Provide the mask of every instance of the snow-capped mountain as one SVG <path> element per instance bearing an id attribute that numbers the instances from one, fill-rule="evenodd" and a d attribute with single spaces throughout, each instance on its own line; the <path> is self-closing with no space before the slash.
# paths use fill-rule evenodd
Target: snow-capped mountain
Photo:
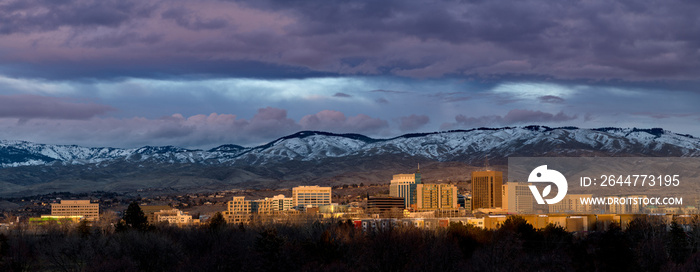
<path id="1" fill-rule="evenodd" d="M 339 134 L 311 131 L 304 131 L 278 139 L 262 146 L 246 147 L 235 145 L 224 145 L 208 150 L 192 150 L 169 146 L 154 147 L 150 146 L 132 149 L 82 147 L 74 145 L 50 145 L 19 141 L 0 141 L 0 167 L 38 165 L 73 165 L 121 162 L 194 163 L 209 165 L 214 164 L 259 165 L 289 161 L 321 161 L 328 158 L 358 157 L 369 157 L 381 155 L 393 155 L 414 157 L 438 161 L 466 161 L 479 160 L 488 155 L 491 159 L 505 158 L 509 156 L 560 156 L 589 154 L 628 156 L 700 156 L 700 140 L 689 135 L 681 135 L 659 129 L 628 129 L 616 128 L 582 129 L 570 127 L 554 128 L 539 126 L 509 128 L 485 128 L 431 133 L 409 134 L 389 139 L 375 139 L 357 134 Z"/>
<path id="2" fill-rule="evenodd" d="M 486 157 L 494 165 L 506 165 L 508 157 L 519 156 L 669 156 L 700 157 L 700 139 L 659 129 L 612 128 L 582 129 L 572 127 L 554 128 L 539 126 L 489 128 L 403 135 L 389 139 L 375 139 L 357 134 L 339 134 L 311 131 L 302 131 L 257 147 L 246 147 L 230 144 L 207 150 L 194 150 L 168 146 L 135 148 L 131 149 L 82 147 L 73 145 L 57 145 L 39 144 L 21 141 L 0 141 L 0 195 L 31 195 L 56 191 L 88 192 L 96 190 L 125 192 L 151 188 L 169 188 L 176 191 L 217 190 L 224 188 L 287 188 L 301 184 L 331 185 L 387 182 L 393 174 L 414 170 L 417 162 L 425 166 L 425 177 L 446 180 L 464 180 L 472 167 L 482 166 Z"/>

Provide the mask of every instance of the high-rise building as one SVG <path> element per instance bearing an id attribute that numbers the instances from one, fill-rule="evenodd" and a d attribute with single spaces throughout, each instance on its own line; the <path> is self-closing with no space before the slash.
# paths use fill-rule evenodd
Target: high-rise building
<path id="1" fill-rule="evenodd" d="M 523 182 L 510 182 L 502 185 L 502 208 L 510 213 L 519 213 L 524 214 L 533 213 L 534 198 L 529 188 L 527 183 Z"/>
<path id="2" fill-rule="evenodd" d="M 242 223 L 246 223 L 250 220 L 251 206 L 250 201 L 245 200 L 245 197 L 242 196 L 238 197 L 233 197 L 232 201 L 228 201 L 228 209 L 222 213 L 226 221 L 229 223 L 237 224 Z"/>
<path id="3" fill-rule="evenodd" d="M 81 216 L 85 219 L 90 220 L 95 220 L 99 219 L 99 203 L 91 203 L 90 200 L 61 200 L 60 204 L 58 203 L 51 203 L 51 216 Z"/>
<path id="4" fill-rule="evenodd" d="M 405 206 L 407 208 L 415 208 L 417 203 L 416 185 L 421 183 L 421 174 L 419 168 L 416 173 L 412 174 L 401 174 L 393 175 L 393 178 L 390 183 L 390 196 L 395 197 L 399 197 L 404 198 Z"/>
<path id="5" fill-rule="evenodd" d="M 417 203 L 416 203 L 418 210 L 424 210 L 422 211 L 433 210 L 454 209 L 458 209 L 457 200 L 457 187 L 450 184 L 417 184 Z"/>
<path id="6" fill-rule="evenodd" d="M 497 208 L 502 208 L 502 193 L 503 173 L 499 171 L 486 170 L 488 171 L 475 171 L 471 173 L 472 195 L 472 205 L 473 209 L 488 208 L 486 209 Z"/>
<path id="7" fill-rule="evenodd" d="M 293 199 L 293 203 L 294 207 L 306 207 L 308 206 L 317 207 L 331 204 L 331 187 L 309 186 L 300 186 L 292 188 Z"/>
<path id="8" fill-rule="evenodd" d="M 293 198 L 287 198 L 283 195 L 278 195 L 271 198 L 260 199 L 258 200 L 254 200 L 250 202 L 251 206 L 251 213 L 272 214 L 277 212 L 286 211 L 292 209 L 293 205 Z"/>

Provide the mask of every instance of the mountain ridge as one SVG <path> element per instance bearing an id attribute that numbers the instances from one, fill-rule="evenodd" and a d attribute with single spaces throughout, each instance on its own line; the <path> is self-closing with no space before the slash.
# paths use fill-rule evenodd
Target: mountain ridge
<path id="1" fill-rule="evenodd" d="M 173 146 L 146 146 L 137 148 L 85 147 L 74 145 L 53 145 L 20 141 L 0 140 L 0 164 L 2 168 L 56 163 L 67 164 L 92 164 L 115 160 L 140 161 L 152 159 L 170 163 L 197 163 L 210 164 L 234 162 L 263 163 L 275 159 L 303 159 L 310 160 L 358 154 L 368 156 L 384 152 L 401 152 L 414 155 L 421 155 L 434 160 L 448 161 L 459 156 L 448 150 L 461 147 L 453 141 L 461 139 L 468 142 L 470 138 L 479 138 L 467 146 L 461 145 L 462 151 L 473 152 L 498 150 L 498 143 L 516 142 L 533 145 L 533 141 L 527 141 L 531 136 L 554 135 L 550 137 L 539 137 L 536 141 L 569 145 L 568 149 L 577 148 L 605 151 L 614 153 L 638 153 L 643 156 L 654 155 L 659 152 L 651 152 L 666 146 L 674 150 L 661 155 L 699 156 L 696 148 L 700 147 L 700 141 L 691 135 L 675 133 L 658 128 L 647 129 L 610 127 L 590 129 L 583 129 L 575 127 L 524 126 L 520 127 L 482 128 L 406 134 L 391 138 L 379 139 L 352 133 L 342 134 L 319 131 L 302 131 L 276 139 L 266 144 L 252 147 L 246 147 L 234 144 L 225 144 L 208 150 L 190 149 Z M 500 153 L 505 156 L 517 153 L 502 149 Z M 633 149 L 636 144 L 639 148 L 638 152 L 631 152 L 624 147 L 629 147 Z M 418 154 L 415 149 L 422 149 L 424 153 Z M 426 149 L 431 144 L 436 147 Z M 458 136 L 451 138 L 444 135 Z"/>
<path id="2" fill-rule="evenodd" d="M 88 190 L 127 191 L 148 188 L 172 187 L 178 190 L 242 188 L 284 188 L 304 184 L 335 185 L 353 183 L 385 183 L 393 174 L 412 170 L 418 162 L 434 169 L 435 179 L 466 179 L 471 166 L 480 165 L 487 156 L 492 165 L 505 165 L 509 156 L 650 156 L 700 157 L 700 139 L 660 129 L 612 128 L 583 129 L 574 127 L 525 126 L 521 127 L 486 128 L 408 134 L 386 139 L 376 139 L 358 134 L 341 134 L 318 131 L 302 131 L 276 139 L 266 144 L 252 147 L 229 144 L 206 150 L 181 148 L 172 146 L 149 146 L 127 149 L 104 147 L 82 147 L 75 145 L 51 145 L 26 142 L 0 140 L 0 195 L 18 195 L 57 191 L 84 191 Z"/>

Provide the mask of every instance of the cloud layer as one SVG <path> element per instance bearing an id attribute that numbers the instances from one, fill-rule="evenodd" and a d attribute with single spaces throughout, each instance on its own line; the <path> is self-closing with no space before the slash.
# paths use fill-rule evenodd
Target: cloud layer
<path id="1" fill-rule="evenodd" d="M 549 124 L 565 122 L 574 120 L 579 117 L 576 115 L 568 115 L 563 112 L 560 112 L 555 114 L 544 112 L 537 110 L 536 111 L 523 109 L 513 109 L 503 116 L 493 115 L 486 116 L 470 117 L 460 114 L 455 117 L 455 123 L 445 123 L 442 125 L 442 129 L 452 129 L 458 127 L 466 128 L 477 127 L 502 126 L 537 124 Z"/>
<path id="2" fill-rule="evenodd" d="M 80 119 L 88 119 L 117 109 L 110 106 L 91 103 L 81 103 L 73 102 L 58 98 L 34 95 L 0 95 L 0 118 L 17 118 L 23 120 L 36 118 L 53 119 L 69 119 L 73 120 Z"/>
<path id="3" fill-rule="evenodd" d="M 248 76 L 293 78 L 314 75 L 390 75 L 423 78 L 450 76 L 510 77 L 516 75 L 565 79 L 682 80 L 696 80 L 700 69 L 700 26 L 697 22 L 700 6 L 692 1 L 581 1 L 555 4 L 544 0 L 529 0 L 516 2 L 490 1 L 356 1 L 339 3 L 331 1 L 197 1 L 71 0 L 65 1 L 10 0 L 0 3 L 0 46 L 5 54 L 0 54 L 0 62 L 12 75 L 70 79 L 87 78 L 158 77 L 180 75 Z"/>
<path id="4" fill-rule="evenodd" d="M 0 133 L 0 139 L 18 139 L 46 143 L 78 144 L 96 146 L 134 147 L 146 145 L 173 145 L 187 147 L 211 147 L 215 145 L 230 143 L 249 145 L 263 144 L 272 139 L 304 130 L 318 130 L 342 133 L 358 133 L 370 135 L 379 135 L 386 132 L 389 126 L 387 121 L 361 114 L 347 117 L 342 112 L 327 110 L 305 116 L 298 122 L 288 117 L 285 109 L 268 107 L 259 109 L 251 119 L 240 118 L 235 115 L 212 113 L 208 115 L 195 115 L 188 117 L 178 114 L 154 119 L 142 118 L 75 118 L 71 115 L 65 116 L 40 116 L 32 114 L 33 119 L 23 116 L 27 120 L 20 122 L 12 118 L 0 118 L 0 127 L 4 128 Z"/>
<path id="5" fill-rule="evenodd" d="M 20 139 L 51 143 L 122 146 L 159 145 L 165 144 L 194 147 L 231 143 L 258 144 L 304 129 L 361 133 L 377 137 L 445 129 L 540 124 L 584 126 L 659 127 L 700 136 L 699 118 L 700 49 L 700 4 L 685 0 L 615 1 L 594 0 L 559 3 L 542 0 L 504 1 L 435 1 L 419 0 L 357 1 L 211 0 L 193 1 L 177 0 L 0 0 L 0 139 Z"/>

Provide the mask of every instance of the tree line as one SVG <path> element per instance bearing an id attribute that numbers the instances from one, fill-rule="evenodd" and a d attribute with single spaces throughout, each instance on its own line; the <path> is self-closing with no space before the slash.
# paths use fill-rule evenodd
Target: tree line
<path id="1" fill-rule="evenodd" d="M 674 222 L 669 224 L 644 218 L 632 220 L 624 231 L 615 224 L 605 231 L 593 232 L 583 235 L 573 234 L 556 225 L 550 225 L 542 229 L 536 229 L 520 216 L 510 216 L 498 230 L 486 230 L 462 224 L 452 224 L 445 228 L 429 230 L 401 226 L 383 230 L 365 231 L 356 228 L 351 221 L 318 221 L 308 224 L 269 224 L 227 225 L 219 213 L 207 226 L 184 228 L 148 224 L 139 208 L 126 213 L 116 228 L 82 223 L 71 226 L 45 226 L 45 231 L 39 235 L 20 230 L 0 235 L 0 271 L 510 271 L 700 271 L 700 221 L 697 217 L 687 230 Z"/>

